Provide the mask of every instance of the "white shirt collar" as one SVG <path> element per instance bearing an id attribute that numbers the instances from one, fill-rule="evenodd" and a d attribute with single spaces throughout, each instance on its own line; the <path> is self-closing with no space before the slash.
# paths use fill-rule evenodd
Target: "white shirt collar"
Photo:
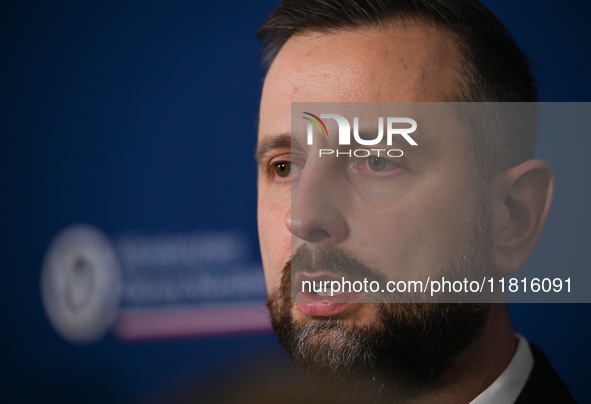
<path id="1" fill-rule="evenodd" d="M 534 361 L 528 342 L 523 336 L 516 334 L 519 340 L 515 354 L 503 372 L 496 378 L 492 384 L 473 400 L 469 404 L 495 404 L 499 403 L 514 404 L 525 385 L 533 367 Z"/>

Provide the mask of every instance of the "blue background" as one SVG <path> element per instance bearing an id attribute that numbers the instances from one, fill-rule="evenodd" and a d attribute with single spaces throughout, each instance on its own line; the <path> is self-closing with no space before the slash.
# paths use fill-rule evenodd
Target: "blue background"
<path id="1" fill-rule="evenodd" d="M 109 336 L 93 346 L 75 346 L 64 341 L 52 330 L 42 311 L 39 289 L 40 267 L 47 244 L 58 231 L 75 222 L 89 222 L 112 236 L 130 231 L 152 233 L 241 227 L 256 241 L 256 168 L 252 156 L 256 141 L 257 111 L 264 71 L 260 66 L 260 47 L 253 33 L 278 1 L 158 2 L 154 1 L 94 2 L 3 1 L 0 6 L 0 183 L 2 187 L 0 226 L 2 338 L 2 394 L 18 402 L 39 397 L 91 402 L 145 400 L 204 383 L 233 363 L 264 355 L 277 355 L 281 349 L 273 335 L 231 337 L 132 344 L 121 343 Z M 483 2 L 509 27 L 521 47 L 536 60 L 542 101 L 591 101 L 590 4 L 587 0 L 539 1 L 487 1 Z M 522 305 L 510 306 L 516 329 L 543 348 L 580 402 L 591 402 L 588 381 L 591 375 L 591 305 Z M 539 148 L 539 154 L 553 156 L 556 173 L 565 173 L 566 182 L 557 186 L 557 202 L 539 247 L 529 265 L 545 264 L 544 253 L 557 260 L 589 249 L 589 179 L 580 173 L 589 169 L 584 151 L 591 145 L 589 134 L 561 134 L 571 146 L 561 150 Z M 569 264 L 589 269 L 588 252 Z"/>

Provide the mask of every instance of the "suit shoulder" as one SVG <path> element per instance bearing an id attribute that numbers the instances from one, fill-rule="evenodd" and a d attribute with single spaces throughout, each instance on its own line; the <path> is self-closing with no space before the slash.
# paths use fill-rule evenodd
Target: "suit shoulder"
<path id="1" fill-rule="evenodd" d="M 515 404 L 546 403 L 576 404 L 575 400 L 568 388 L 541 349 L 534 344 L 530 343 L 531 350 L 534 360 L 534 365 L 530 375 L 524 387 Z"/>

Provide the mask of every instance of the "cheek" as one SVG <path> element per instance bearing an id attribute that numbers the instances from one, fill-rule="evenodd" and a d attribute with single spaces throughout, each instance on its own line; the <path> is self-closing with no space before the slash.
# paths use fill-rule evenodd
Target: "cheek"
<path id="1" fill-rule="evenodd" d="M 369 258 L 367 263 L 382 270 L 385 275 L 394 278 L 408 277 L 413 278 L 432 275 L 432 271 L 440 268 L 450 262 L 457 254 L 471 234 L 473 200 L 469 198 L 458 198 L 464 191 L 447 187 L 431 189 L 428 195 L 398 201 L 397 205 L 371 211 L 367 210 L 365 215 L 357 217 L 357 226 L 364 255 Z"/>
<path id="2" fill-rule="evenodd" d="M 279 286 L 282 274 L 282 270 L 285 264 L 290 259 L 291 245 L 291 240 L 290 233 L 287 229 L 285 222 L 287 211 L 289 207 L 282 203 L 272 203 L 269 198 L 263 197 L 262 193 L 259 193 L 258 210 L 258 227 L 261 255 L 265 276 L 268 291 L 272 291 Z"/>
<path id="3" fill-rule="evenodd" d="M 472 234 L 472 228 L 474 201 L 470 196 L 473 190 L 454 190 L 450 187 L 438 192 L 439 197 L 434 198 L 415 215 L 414 219 L 417 225 L 411 228 L 409 232 L 413 237 L 416 270 L 425 273 L 429 270 L 435 270 L 447 265 L 460 253 L 465 253 L 465 248 Z M 457 195 L 465 195 L 462 199 Z"/>

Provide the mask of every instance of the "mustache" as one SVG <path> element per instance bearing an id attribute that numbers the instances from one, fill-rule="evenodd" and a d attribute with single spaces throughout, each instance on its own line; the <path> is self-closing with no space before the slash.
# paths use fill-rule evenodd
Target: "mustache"
<path id="1" fill-rule="evenodd" d="M 332 274 L 350 281 L 360 280 L 377 281 L 381 284 L 385 284 L 387 281 L 384 275 L 366 265 L 346 252 L 335 248 L 331 246 L 319 247 L 313 251 L 305 244 L 298 248 L 296 252 L 286 264 L 283 270 L 283 276 L 292 278 L 303 272 L 310 274 L 318 273 L 322 272 Z"/>

